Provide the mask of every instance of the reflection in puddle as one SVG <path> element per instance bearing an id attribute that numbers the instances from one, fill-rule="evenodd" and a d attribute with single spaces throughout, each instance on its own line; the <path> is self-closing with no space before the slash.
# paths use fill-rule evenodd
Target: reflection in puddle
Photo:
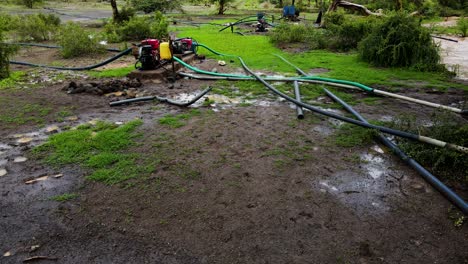
<path id="1" fill-rule="evenodd" d="M 392 172 L 389 168 L 389 161 L 382 156 L 383 151 L 379 146 L 375 145 L 368 151 L 360 155 L 361 161 L 362 171 L 346 170 L 338 171 L 328 177 L 312 182 L 313 188 L 317 188 L 320 192 L 329 194 L 334 196 L 343 203 L 348 205 L 359 213 L 379 213 L 388 211 L 390 208 L 388 203 L 389 197 L 402 194 L 397 185 L 388 181 L 388 175 Z"/>

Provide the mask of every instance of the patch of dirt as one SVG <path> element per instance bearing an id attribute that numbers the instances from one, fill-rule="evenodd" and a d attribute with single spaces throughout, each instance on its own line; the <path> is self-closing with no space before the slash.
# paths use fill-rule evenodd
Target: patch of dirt
<path id="1" fill-rule="evenodd" d="M 148 102 L 113 108 L 108 107 L 111 98 L 84 94 L 68 94 L 61 90 L 63 84 L 50 84 L 39 88 L 0 91 L 0 97 L 27 103 L 53 106 L 53 111 L 43 118 L 46 125 L 57 124 L 62 129 L 95 119 L 123 122 L 139 117 L 145 122 L 140 132 L 145 135 L 134 149 L 155 161 L 154 171 L 150 176 L 130 181 L 126 184 L 111 186 L 85 180 L 86 172 L 78 167 L 49 168 L 26 154 L 37 143 L 19 145 L 12 134 L 43 131 L 42 125 L 28 123 L 11 127 L 0 122 L 0 160 L 8 173 L 0 178 L 0 262 L 5 263 L 18 263 L 31 256 L 57 257 L 59 263 L 353 263 L 467 263 L 468 228 L 466 224 L 457 229 L 448 218 L 450 203 L 388 150 L 373 144 L 351 148 L 342 148 L 333 143 L 333 135 L 339 123 L 306 111 L 304 120 L 298 121 L 290 104 L 280 100 L 270 104 L 222 109 L 215 112 L 206 107 L 200 107 L 201 114 L 186 121 L 186 125 L 176 129 L 158 124 L 158 119 L 168 113 L 184 113 L 185 109 Z M 377 120 L 402 113 L 416 113 L 420 119 L 427 119 L 434 110 L 393 99 L 385 98 L 374 107 L 361 103 L 355 107 L 365 118 Z M 142 83 L 148 94 L 174 98 L 183 93 L 194 93 L 214 83 L 182 79 L 171 84 L 162 81 Z M 410 90 L 405 94 L 451 105 L 462 100 L 464 94 L 458 91 L 441 94 L 426 93 Z M 58 121 L 55 114 L 62 107 L 70 107 L 78 119 Z M 50 197 L 64 193 L 77 193 L 79 198 L 63 203 L 51 201 Z M 207 69 L 232 70 L 227 67 L 217 66 L 217 61 L 208 60 L 196 66 Z M 30 184 L 23 181 L 57 173 L 64 176 Z M 14 163 L 15 157 L 27 155 L 27 162 Z M 325 97 L 319 100 L 324 107 L 332 102 Z M 363 92 L 352 92 L 358 98 L 368 97 Z M 78 82 L 100 81 L 76 78 Z"/>

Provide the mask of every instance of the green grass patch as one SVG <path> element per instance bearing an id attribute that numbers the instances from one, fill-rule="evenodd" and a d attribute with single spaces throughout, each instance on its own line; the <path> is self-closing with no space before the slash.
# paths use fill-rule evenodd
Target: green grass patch
<path id="1" fill-rule="evenodd" d="M 4 107 L 0 114 L 0 122 L 5 123 L 10 126 L 15 126 L 27 124 L 42 124 L 45 122 L 44 118 L 52 111 L 51 107 L 38 104 L 34 104 L 28 103 L 23 104 L 22 102 L 9 98 L 0 98 L 0 104 Z"/>
<path id="2" fill-rule="evenodd" d="M 0 90 L 3 89 L 14 88 L 15 85 L 25 77 L 25 72 L 21 71 L 13 71 L 15 72 L 11 72 L 9 77 L 4 79 L 1 79 L 0 82 Z"/>
<path id="3" fill-rule="evenodd" d="M 190 112 L 175 115 L 171 115 L 171 114 L 165 116 L 159 119 L 158 123 L 164 125 L 174 128 L 178 128 L 184 126 L 186 123 L 186 121 L 194 116 L 198 116 L 202 113 L 197 109 L 193 109 L 189 111 Z"/>
<path id="4" fill-rule="evenodd" d="M 467 85 L 452 83 L 447 75 L 441 73 L 427 72 L 420 72 L 402 68 L 376 68 L 365 62 L 359 61 L 357 52 L 342 53 L 338 53 L 322 50 L 317 50 L 300 53 L 288 53 L 281 50 L 273 45 L 266 36 L 255 35 L 253 36 L 241 36 L 237 34 L 233 34 L 228 30 L 222 32 L 218 32 L 219 28 L 214 26 L 202 26 L 198 28 L 190 27 L 177 27 L 178 36 L 190 36 L 200 43 L 202 43 L 224 54 L 232 54 L 241 56 L 249 67 L 256 70 L 266 70 L 285 74 L 294 75 L 294 69 L 272 54 L 278 54 L 286 58 L 294 64 L 306 72 L 315 68 L 324 68 L 331 71 L 318 74 L 318 76 L 327 77 L 358 82 L 370 86 L 378 84 L 389 86 L 396 85 L 400 87 L 412 87 L 414 83 L 403 82 L 401 81 L 411 80 L 423 82 L 427 82 L 432 85 L 440 87 L 456 87 L 468 90 Z M 209 57 L 218 59 L 221 57 L 211 53 L 203 48 L 199 48 L 199 54 L 205 54 Z M 232 59 L 230 56 L 223 59 L 228 60 Z M 237 67 L 241 67 L 235 58 Z"/>
<path id="5" fill-rule="evenodd" d="M 139 166 L 138 162 L 141 158 L 139 154 L 123 152 L 134 144 L 134 140 L 138 135 L 134 130 L 143 123 L 141 120 L 135 120 L 119 127 L 110 123 L 100 121 L 94 126 L 88 124 L 79 126 L 75 129 L 51 136 L 46 143 L 33 149 L 33 154 L 47 164 L 56 167 L 73 164 L 79 164 L 89 169 L 90 173 L 87 179 L 103 182 L 107 184 L 115 184 L 150 172 L 151 168 L 147 166 Z"/>
<path id="6" fill-rule="evenodd" d="M 130 66 L 119 68 L 110 69 L 106 69 L 101 71 L 97 71 L 95 70 L 86 72 L 90 75 L 90 76 L 98 78 L 115 77 L 124 77 L 126 76 L 135 69 L 134 65 L 130 65 Z"/>
<path id="7" fill-rule="evenodd" d="M 352 147 L 366 145 L 371 143 L 374 135 L 376 134 L 375 130 L 365 128 L 350 124 L 342 124 L 339 128 L 333 139 L 336 145 L 344 147 Z"/>
<path id="8" fill-rule="evenodd" d="M 65 202 L 79 197 L 78 194 L 72 193 L 65 193 L 65 194 L 54 196 L 49 199 L 55 201 L 60 202 Z"/>

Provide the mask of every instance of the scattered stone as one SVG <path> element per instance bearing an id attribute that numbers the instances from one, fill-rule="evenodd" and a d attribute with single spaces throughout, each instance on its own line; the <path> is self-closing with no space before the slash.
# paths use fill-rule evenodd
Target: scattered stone
<path id="1" fill-rule="evenodd" d="M 18 144 L 21 145 L 26 145 L 30 143 L 33 139 L 34 138 L 28 137 L 21 137 L 23 138 L 19 138 L 17 141 Z"/>
<path id="2" fill-rule="evenodd" d="M 137 89 L 133 88 L 131 88 L 126 91 L 127 97 L 131 98 L 135 98 L 137 95 Z"/>
<path id="3" fill-rule="evenodd" d="M 8 173 L 6 169 L 2 168 L 0 168 L 0 177 L 4 176 Z"/>
<path id="4" fill-rule="evenodd" d="M 414 183 L 410 185 L 410 187 L 418 191 L 423 191 L 424 189 L 424 185 L 423 185 L 419 183 Z"/>
<path id="5" fill-rule="evenodd" d="M 33 245 L 32 247 L 31 245 L 30 252 L 33 252 L 36 251 L 39 247 L 40 249 L 40 245 Z"/>
<path id="6" fill-rule="evenodd" d="M 217 68 L 213 68 L 211 71 L 216 73 L 217 72 Z"/>
<path id="7" fill-rule="evenodd" d="M 25 157 L 20 157 L 22 156 L 14 158 L 13 162 L 16 163 L 21 163 L 27 161 L 27 158 Z"/>
<path id="8" fill-rule="evenodd" d="M 116 125 L 120 125 L 125 124 L 123 122 L 119 121 L 115 122 Z"/>
<path id="9" fill-rule="evenodd" d="M 220 60 L 219 62 L 218 60 L 218 65 L 223 66 L 227 65 L 226 64 L 226 62 L 222 60 Z"/>
<path id="10" fill-rule="evenodd" d="M 47 127 L 45 131 L 47 135 L 48 134 L 52 134 L 60 132 L 59 131 L 59 127 L 57 125 L 54 125 Z"/>
<path id="11" fill-rule="evenodd" d="M 93 119 L 93 120 L 88 121 L 89 124 L 93 126 L 95 126 L 97 124 L 98 120 L 97 119 Z"/>
<path id="12" fill-rule="evenodd" d="M 62 174 L 57 174 L 52 176 L 54 178 L 60 178 L 64 175 Z"/>
<path id="13" fill-rule="evenodd" d="M 4 257 L 8 257 L 12 256 L 12 253 L 9 251 L 5 252 L 3 255 Z"/>
<path id="14" fill-rule="evenodd" d="M 77 121 L 78 119 L 78 117 L 76 116 L 70 116 L 65 119 L 68 121 Z"/>

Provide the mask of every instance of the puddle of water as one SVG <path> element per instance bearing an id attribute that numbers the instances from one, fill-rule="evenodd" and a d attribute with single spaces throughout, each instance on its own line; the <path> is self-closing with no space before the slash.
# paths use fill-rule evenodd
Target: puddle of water
<path id="1" fill-rule="evenodd" d="M 366 153 L 360 156 L 362 161 L 366 162 L 367 163 L 363 166 L 367 171 L 367 172 L 372 178 L 377 179 L 381 177 L 385 173 L 386 169 L 383 158 L 369 153 Z"/>
<path id="2" fill-rule="evenodd" d="M 372 214 L 385 212 L 390 209 L 389 203 L 387 197 L 393 196 L 401 194 L 398 185 L 389 183 L 387 176 L 394 171 L 389 169 L 389 162 L 382 155 L 383 151 L 379 146 L 375 145 L 370 150 L 365 152 L 360 155 L 362 161 L 361 163 L 362 169 L 360 172 L 347 170 L 339 171 L 329 177 L 320 179 L 312 182 L 312 187 L 323 193 L 327 193 L 337 197 L 341 202 L 348 205 L 359 213 L 363 214 L 368 213 Z"/>
<path id="3" fill-rule="evenodd" d="M 237 105 L 244 103 L 251 104 L 257 106 L 266 107 L 278 104 L 279 101 L 274 101 L 251 99 L 248 100 L 241 97 L 228 97 L 223 95 L 214 94 L 210 95 L 206 95 L 196 102 L 190 106 L 193 107 L 199 107 L 204 103 L 204 97 L 214 102 L 210 106 L 218 110 Z M 176 96 L 174 100 L 185 102 L 189 101 L 196 97 L 200 92 L 193 93 L 182 93 Z"/>
<path id="4" fill-rule="evenodd" d="M 468 38 L 458 38 L 451 36 L 448 37 L 456 40 L 457 38 L 458 42 L 447 41 L 438 39 L 435 39 L 435 42 L 439 44 L 442 50 L 441 53 L 442 61 L 448 69 L 453 71 L 457 74 L 457 78 L 463 79 L 464 80 L 468 80 L 468 61 L 467 57 L 468 51 Z"/>

